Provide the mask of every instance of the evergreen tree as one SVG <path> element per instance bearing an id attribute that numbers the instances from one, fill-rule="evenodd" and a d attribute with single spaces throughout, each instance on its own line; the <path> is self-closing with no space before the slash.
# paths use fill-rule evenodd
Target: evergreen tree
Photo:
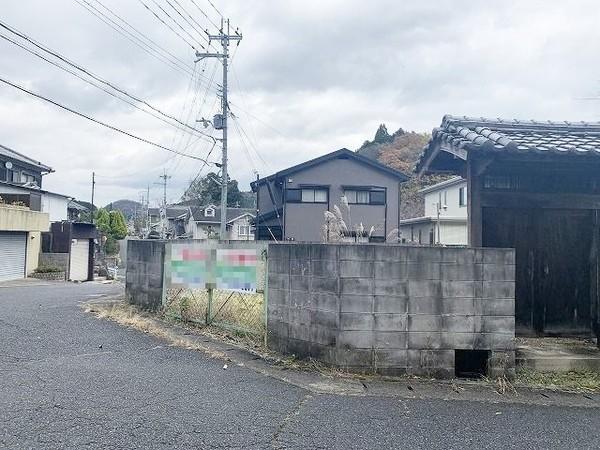
<path id="1" fill-rule="evenodd" d="M 109 214 L 110 229 L 110 233 L 113 238 L 117 240 L 126 238 L 127 233 L 127 228 L 124 217 L 121 211 L 117 210 L 112 210 Z"/>
<path id="2" fill-rule="evenodd" d="M 103 208 L 99 208 L 96 212 L 95 216 L 96 226 L 100 231 L 106 234 L 109 234 L 111 230 L 109 213 Z"/>
<path id="3" fill-rule="evenodd" d="M 380 125 L 375 135 L 373 143 L 374 142 L 383 144 L 384 143 L 391 142 L 393 139 L 391 135 L 389 133 L 385 124 L 380 124 Z"/>
<path id="4" fill-rule="evenodd" d="M 206 205 L 210 204 L 219 205 L 221 198 L 221 189 L 219 176 L 212 172 L 205 176 L 194 181 L 189 186 L 182 197 L 182 201 L 197 200 L 199 205 Z M 230 207 L 235 207 L 243 203 L 243 195 L 239 190 L 237 181 L 230 178 L 228 184 L 227 205 Z"/>

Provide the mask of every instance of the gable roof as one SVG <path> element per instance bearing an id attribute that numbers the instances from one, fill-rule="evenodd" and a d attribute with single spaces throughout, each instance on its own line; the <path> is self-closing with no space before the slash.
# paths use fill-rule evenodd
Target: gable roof
<path id="1" fill-rule="evenodd" d="M 191 207 L 191 212 L 193 220 L 197 222 L 204 223 L 220 223 L 221 219 L 221 209 L 212 205 L 204 206 Z M 248 215 L 254 217 L 257 211 L 253 209 L 243 208 L 227 208 L 227 224 L 245 215 Z M 215 210 L 215 215 L 208 217 L 204 216 L 204 211 L 208 206 L 212 206 Z"/>
<path id="2" fill-rule="evenodd" d="M 472 151 L 494 153 L 551 155 L 590 156 L 600 156 L 600 122 L 557 122 L 549 121 L 488 119 L 447 115 L 443 117 L 441 126 L 433 130 L 432 138 L 426 147 L 417 165 L 417 172 L 422 173 L 432 170 L 453 166 L 448 156 L 465 161 L 468 153 Z"/>
<path id="3" fill-rule="evenodd" d="M 45 165 L 40 162 L 33 159 L 0 144 L 0 155 L 4 156 L 9 158 L 26 164 L 30 166 L 33 166 L 42 172 L 50 173 L 55 171 L 50 167 Z"/>
<path id="4" fill-rule="evenodd" d="M 346 148 L 341 149 L 313 159 L 283 170 L 269 176 L 262 178 L 251 183 L 252 190 L 255 190 L 257 186 L 266 182 L 298 172 L 328 161 L 336 159 L 352 159 L 360 163 L 368 166 L 404 181 L 409 178 L 406 174 L 382 164 L 375 160 L 366 157 L 350 150 Z"/>
<path id="5" fill-rule="evenodd" d="M 430 193 L 445 189 L 452 186 L 464 183 L 466 183 L 466 180 L 460 176 L 456 176 L 451 178 L 435 184 L 426 187 L 418 191 L 419 193 L 424 194 Z"/>
<path id="6" fill-rule="evenodd" d="M 36 186 L 34 187 L 27 183 L 23 184 L 8 182 L 0 180 L 0 189 L 2 189 L 2 186 L 6 186 L 8 189 L 21 190 L 38 193 L 67 198 L 71 199 L 73 197 L 66 195 L 53 192 L 42 189 Z"/>
<path id="7" fill-rule="evenodd" d="M 180 217 L 184 215 L 189 211 L 189 207 L 185 206 L 172 206 L 168 205 L 166 209 L 166 219 L 175 219 Z M 149 208 L 148 211 L 149 215 L 154 216 L 160 216 L 160 208 Z"/>
<path id="8" fill-rule="evenodd" d="M 82 205 L 76 201 L 72 199 L 71 199 L 67 205 L 68 209 L 72 209 L 80 211 L 89 211 L 89 210 L 86 206 Z"/>

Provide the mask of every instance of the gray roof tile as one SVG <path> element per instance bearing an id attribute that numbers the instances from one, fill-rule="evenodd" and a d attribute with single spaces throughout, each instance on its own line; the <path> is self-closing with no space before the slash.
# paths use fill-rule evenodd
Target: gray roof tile
<path id="1" fill-rule="evenodd" d="M 433 130 L 431 141 L 427 146 L 417 167 L 417 171 L 422 171 L 425 163 L 429 158 L 436 144 L 441 143 L 469 151 L 492 151 L 544 153 L 600 156 L 600 122 L 585 122 L 518 120 L 493 119 L 466 117 L 459 117 L 447 115 L 443 119 L 441 126 Z"/>

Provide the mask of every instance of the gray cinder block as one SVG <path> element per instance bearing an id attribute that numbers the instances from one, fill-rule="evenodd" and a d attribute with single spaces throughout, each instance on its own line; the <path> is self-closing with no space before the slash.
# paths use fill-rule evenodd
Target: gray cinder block
<path id="1" fill-rule="evenodd" d="M 373 313 L 374 296 L 368 295 L 358 295 L 346 294 L 341 296 L 340 301 L 340 311 L 343 313 L 349 312 L 366 313 Z"/>
<path id="2" fill-rule="evenodd" d="M 343 260 L 339 262 L 340 270 L 340 277 L 347 278 L 347 277 L 362 278 L 373 278 L 373 261 L 351 260 Z"/>
<path id="3" fill-rule="evenodd" d="M 373 302 L 373 311 L 376 313 L 394 313 L 398 314 L 407 312 L 408 304 L 408 296 L 398 296 L 376 295 Z"/>

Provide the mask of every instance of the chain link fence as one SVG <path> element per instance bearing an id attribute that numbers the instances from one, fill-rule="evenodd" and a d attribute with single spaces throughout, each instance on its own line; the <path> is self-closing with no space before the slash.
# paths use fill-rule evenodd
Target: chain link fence
<path id="1" fill-rule="evenodd" d="M 184 321 L 198 324 L 215 326 L 229 331 L 250 335 L 254 338 L 262 341 L 266 338 L 267 274 L 267 246 L 261 243 L 221 244 L 193 241 L 182 243 L 167 244 L 165 263 L 165 279 L 163 297 L 163 307 L 167 315 Z M 245 288 L 222 288 L 223 280 L 215 282 L 209 277 L 198 276 L 211 271 L 223 272 L 223 264 L 219 268 L 216 261 L 223 250 L 235 259 L 239 251 L 248 258 L 241 264 L 247 276 Z M 198 257 L 206 256 L 206 263 L 191 268 L 187 283 L 173 275 L 173 266 L 178 264 L 176 253 L 182 255 L 187 251 L 187 256 L 195 252 Z M 173 246 L 182 247 L 175 250 Z M 256 255 L 254 261 L 251 255 Z M 198 283 L 198 278 L 203 281 Z"/>

